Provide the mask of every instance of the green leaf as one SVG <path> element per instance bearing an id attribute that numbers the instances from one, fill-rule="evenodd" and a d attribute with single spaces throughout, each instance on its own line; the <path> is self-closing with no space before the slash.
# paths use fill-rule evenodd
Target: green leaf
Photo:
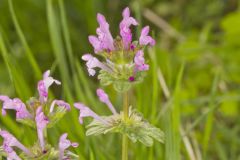
<path id="1" fill-rule="evenodd" d="M 92 135 L 96 136 L 101 134 L 112 133 L 117 133 L 126 134 L 131 140 L 134 143 L 138 141 L 142 143 L 147 146 L 152 146 L 153 144 L 153 139 L 154 139 L 162 143 L 164 143 L 164 134 L 160 129 L 155 127 L 143 118 L 142 114 L 136 111 L 137 110 L 132 110 L 132 107 L 130 107 L 130 112 L 129 110 L 130 116 L 128 121 L 124 120 L 122 112 L 121 114 L 112 115 L 110 116 L 106 116 L 100 117 L 107 123 L 103 123 L 97 120 L 93 120 L 87 127 L 87 130 L 86 135 L 88 136 Z"/>

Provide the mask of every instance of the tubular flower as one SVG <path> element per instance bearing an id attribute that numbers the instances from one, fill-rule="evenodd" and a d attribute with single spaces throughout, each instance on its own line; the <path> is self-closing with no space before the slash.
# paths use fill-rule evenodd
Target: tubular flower
<path id="1" fill-rule="evenodd" d="M 83 121 L 83 118 L 86 117 L 91 117 L 103 123 L 106 123 L 103 119 L 94 112 L 88 107 L 81 103 L 74 103 L 75 108 L 79 109 L 80 111 L 79 117 L 79 121 L 82 125 Z"/>
<path id="2" fill-rule="evenodd" d="M 64 154 L 65 150 L 71 146 L 75 148 L 78 147 L 78 143 L 74 142 L 71 142 L 71 141 L 67 139 L 67 133 L 65 133 L 60 137 L 59 144 L 59 160 L 64 160 L 68 158 L 69 157 L 65 157 Z"/>
<path id="3" fill-rule="evenodd" d="M 131 26 L 137 26 L 138 22 L 134 18 L 130 16 L 130 11 L 127 6 L 122 13 L 123 18 L 119 25 L 120 32 L 120 36 L 118 36 L 114 40 L 109 30 L 109 25 L 106 21 L 105 17 L 99 13 L 97 16 L 97 20 L 99 24 L 99 28 L 97 28 L 97 36 L 89 36 L 89 41 L 92 45 L 97 56 L 102 56 L 103 62 L 94 57 L 89 54 L 82 55 L 82 59 L 86 62 L 87 69 L 90 76 L 94 76 L 96 73 L 96 68 L 99 68 L 100 70 L 98 77 L 102 85 L 108 85 L 112 84 L 117 91 L 122 92 L 128 90 L 133 84 L 141 81 L 145 75 L 144 72 L 148 70 L 149 66 L 144 63 L 144 59 L 143 54 L 138 53 L 141 51 L 148 45 L 152 46 L 155 45 L 155 40 L 149 35 L 149 26 L 143 27 L 139 41 L 132 41 L 133 36 L 132 35 Z M 142 63 L 143 60 L 143 64 L 140 65 L 140 61 Z"/>
<path id="4" fill-rule="evenodd" d="M 99 24 L 99 26 L 96 31 L 98 36 L 99 37 L 93 36 L 89 36 L 89 42 L 91 43 L 94 48 L 95 53 L 101 52 L 105 50 L 106 51 L 110 51 L 114 50 L 114 44 L 113 46 L 114 41 L 111 34 L 109 30 L 109 25 L 106 20 L 104 16 L 100 14 L 97 14 L 97 20 Z"/>
<path id="5" fill-rule="evenodd" d="M 0 101 L 3 102 L 2 107 L 2 115 L 6 115 L 7 110 L 16 110 L 16 120 L 19 122 L 37 129 L 38 141 L 40 143 L 34 143 L 37 144 L 28 149 L 24 146 L 14 137 L 6 131 L 0 131 L 0 135 L 4 139 L 2 147 L 7 156 L 8 160 L 35 159 L 58 159 L 59 156 L 55 154 L 56 150 L 49 144 L 45 142 L 44 135 L 44 131 L 48 128 L 53 126 L 63 117 L 66 112 L 70 110 L 70 105 L 62 100 L 54 100 L 51 102 L 48 98 L 48 88 L 54 83 L 60 85 L 61 83 L 57 80 L 50 76 L 50 72 L 48 69 L 43 75 L 43 79 L 38 82 L 38 89 L 39 97 L 35 98 L 36 97 L 32 97 L 26 102 L 28 103 L 23 103 L 19 98 L 15 98 L 11 99 L 7 96 L 3 95 L 0 95 Z M 14 146 L 18 148 L 23 152 L 18 155 L 14 150 Z M 79 157 L 72 153 L 68 152 L 69 155 L 67 155 L 68 158 Z M 57 109 L 53 108 L 56 106 L 59 108 Z M 71 145 L 75 146 L 74 144 Z"/>
<path id="6" fill-rule="evenodd" d="M 117 114 L 117 113 L 114 107 L 109 99 L 108 95 L 103 91 L 105 90 L 99 89 L 98 88 L 96 92 L 101 102 L 105 103 L 109 108 L 111 110 L 113 114 Z"/>
<path id="7" fill-rule="evenodd" d="M 122 38 L 123 46 L 124 44 L 124 49 L 128 49 L 132 40 L 132 35 L 130 27 L 132 25 L 136 26 L 137 25 L 138 25 L 137 21 L 132 17 L 130 17 L 130 11 L 128 7 L 124 9 L 123 14 L 122 12 L 123 19 L 120 23 L 120 34 Z"/>
<path id="8" fill-rule="evenodd" d="M 13 148 L 8 145 L 9 144 L 4 143 L 3 146 L 2 145 L 4 151 L 6 152 L 7 156 L 7 160 L 21 160 L 21 159 L 16 153 L 13 149 Z"/>
<path id="9" fill-rule="evenodd" d="M 25 105 L 21 100 L 17 98 L 11 99 L 9 97 L 5 96 L 0 96 L 0 100 L 3 101 L 2 114 L 2 115 L 6 115 L 6 111 L 7 109 L 11 109 L 16 111 L 16 118 L 19 119 L 31 118 L 31 114 L 28 111 Z"/>
<path id="10" fill-rule="evenodd" d="M 135 67 L 136 71 L 144 71 L 149 69 L 149 65 L 145 64 L 144 54 L 142 50 L 139 50 L 135 56 L 134 60 L 135 64 Z"/>
<path id="11" fill-rule="evenodd" d="M 95 120 L 102 123 L 103 124 L 108 125 L 108 122 L 94 112 L 88 107 L 81 103 L 74 103 L 75 108 L 79 109 L 80 110 L 79 121 L 81 125 L 83 122 L 83 118 L 86 117 L 91 117 Z M 97 89 L 97 91 L 96 92 L 101 102 L 106 103 L 109 108 L 112 111 L 113 115 L 117 115 L 118 114 L 114 107 L 110 101 L 107 94 L 101 89 Z"/>
<path id="12" fill-rule="evenodd" d="M 1 131 L 0 132 L 0 136 L 4 139 L 3 142 L 3 147 L 5 151 L 6 151 L 9 156 L 9 158 L 12 157 L 18 157 L 12 147 L 16 147 L 23 151 L 25 154 L 30 155 L 31 155 L 31 152 L 22 144 L 11 134 L 8 132 L 4 130 L 3 130 Z"/>
<path id="13" fill-rule="evenodd" d="M 6 110 L 15 110 L 16 112 L 16 119 L 23 122 L 24 120 L 33 121 L 33 123 L 28 123 L 27 121 L 27 124 L 33 125 L 35 122 L 34 116 L 35 116 L 36 111 L 40 106 L 47 107 L 46 104 L 48 97 L 48 88 L 54 83 L 58 84 L 59 85 L 62 83 L 50 76 L 50 72 L 48 69 L 43 75 L 43 80 L 40 80 L 38 83 L 38 87 L 39 97 L 38 99 L 32 98 L 29 101 L 31 102 L 24 104 L 19 98 L 15 98 L 11 99 L 7 96 L 3 95 L 0 95 L 0 101 L 4 102 L 3 103 L 2 111 L 2 115 L 6 115 Z M 61 100 L 53 100 L 48 113 L 50 113 L 53 111 L 55 104 L 59 106 L 60 107 L 65 107 L 68 112 L 70 109 L 70 105 L 67 103 Z"/>
<path id="14" fill-rule="evenodd" d="M 46 71 L 43 75 L 43 80 L 41 80 L 38 82 L 38 86 L 39 98 L 42 103 L 46 102 L 48 97 L 48 89 L 53 83 L 57 83 L 55 84 L 60 85 L 61 83 L 60 81 L 53 79 L 54 78 L 49 76 L 50 74 L 50 70 Z"/>
<path id="15" fill-rule="evenodd" d="M 90 76 L 94 76 L 96 72 L 94 69 L 94 68 L 98 68 L 97 67 L 103 70 L 105 70 L 109 72 L 111 72 L 111 69 L 109 68 L 98 60 L 98 59 L 94 57 L 90 54 L 86 54 L 82 56 L 82 59 L 87 62 L 86 64 L 88 68 L 88 71 Z"/>
<path id="16" fill-rule="evenodd" d="M 152 37 L 148 35 L 149 31 L 149 26 L 147 26 L 143 28 L 141 32 L 141 34 L 139 40 L 139 44 L 142 45 L 146 45 L 151 44 L 149 45 L 153 46 L 155 45 L 155 41 Z"/>
<path id="17" fill-rule="evenodd" d="M 48 118 L 46 117 L 42 111 L 42 107 L 39 107 L 36 112 L 36 119 L 35 117 L 36 122 L 38 137 L 40 145 L 42 149 L 43 152 L 44 150 L 45 145 L 44 138 L 44 130 L 49 122 Z"/>

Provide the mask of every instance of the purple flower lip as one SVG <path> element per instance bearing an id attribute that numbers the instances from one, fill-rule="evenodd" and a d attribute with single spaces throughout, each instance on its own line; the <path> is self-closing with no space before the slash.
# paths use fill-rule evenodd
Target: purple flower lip
<path id="1" fill-rule="evenodd" d="M 131 82 L 135 81 L 135 77 L 134 76 L 130 76 L 129 79 L 130 83 Z"/>

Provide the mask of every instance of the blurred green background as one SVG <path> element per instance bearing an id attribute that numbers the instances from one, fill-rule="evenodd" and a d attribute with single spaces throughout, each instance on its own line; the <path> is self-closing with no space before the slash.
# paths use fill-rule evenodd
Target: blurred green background
<path id="1" fill-rule="evenodd" d="M 166 144 L 154 143 L 153 148 L 146 147 L 139 143 L 131 143 L 129 154 L 131 160 L 176 160 L 180 159 L 201 160 L 240 160 L 240 120 L 239 116 L 240 82 L 240 13 L 238 0 L 108 0 L 14 0 L 0 0 L 0 94 L 5 94 L 14 97 L 19 97 L 25 101 L 32 96 L 37 96 L 37 83 L 41 76 L 42 72 L 50 68 L 53 72 L 53 76 L 62 81 L 63 85 L 59 87 L 55 86 L 51 87 L 52 96 L 63 99 L 71 103 L 80 101 L 90 106 L 93 110 L 102 115 L 110 114 L 106 106 L 100 103 L 97 98 L 95 92 L 99 85 L 96 77 L 89 77 L 81 57 L 85 53 L 93 53 L 93 49 L 88 42 L 88 35 L 94 34 L 97 26 L 96 15 L 99 12 L 105 15 L 109 24 L 114 38 L 119 32 L 118 26 L 121 19 L 121 11 L 127 6 L 131 7 L 132 14 L 136 17 L 140 24 L 134 31 L 136 39 L 142 26 L 149 25 L 157 42 L 155 47 L 144 52 L 151 67 L 145 80 L 131 91 L 131 104 L 144 114 L 145 118 L 155 125 L 163 129 L 166 135 Z M 56 145 L 59 137 L 64 132 L 68 132 L 70 140 L 78 141 L 80 145 L 75 151 L 82 159 L 90 160 L 121 159 L 121 136 L 112 134 L 95 137 L 86 137 L 84 126 L 89 122 L 89 118 L 82 127 L 78 122 L 78 111 L 74 108 L 52 129 L 48 130 L 50 144 Z M 12 111 L 7 117 L 0 116 L 0 127 L 5 128 L 11 132 L 27 146 L 32 145 L 37 139 L 35 130 L 21 125 L 14 120 L 15 116 Z M 116 94 L 111 86 L 105 89 L 119 112 L 122 107 L 122 95 Z"/>

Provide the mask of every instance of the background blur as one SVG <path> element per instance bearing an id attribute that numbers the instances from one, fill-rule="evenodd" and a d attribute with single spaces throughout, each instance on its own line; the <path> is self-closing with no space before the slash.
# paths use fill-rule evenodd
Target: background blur
<path id="1" fill-rule="evenodd" d="M 196 160 L 206 159 L 217 160 L 240 160 L 240 127 L 239 123 L 240 79 L 240 13 L 238 0 L 99 0 L 11 0 L 0 0 L 0 94 L 5 94 L 14 97 L 20 97 L 25 101 L 32 96 L 37 96 L 37 83 L 41 76 L 42 72 L 50 68 L 54 77 L 62 81 L 63 85 L 59 87 L 54 86 L 50 89 L 55 97 L 64 99 L 71 103 L 80 101 L 88 105 L 99 114 L 110 114 L 106 106 L 100 103 L 96 96 L 95 91 L 99 84 L 96 77 L 89 77 L 80 55 L 86 53 L 93 53 L 93 49 L 90 45 L 87 38 L 89 34 L 94 34 L 97 26 L 96 15 L 99 12 L 105 15 L 114 37 L 119 33 L 118 25 L 121 20 L 121 11 L 127 6 L 131 7 L 132 15 L 138 19 L 140 26 L 133 29 L 136 38 L 142 26 L 149 25 L 154 36 L 157 41 L 156 47 L 145 51 L 145 55 L 151 67 L 143 83 L 136 86 L 132 91 L 131 104 L 144 114 L 145 118 L 165 131 L 166 141 L 164 145 L 157 142 L 150 148 L 144 146 L 140 143 L 130 144 L 130 159 L 167 160 L 187 159 Z M 120 159 L 121 155 L 121 137 L 117 135 L 104 135 L 96 137 L 86 137 L 84 126 L 90 121 L 86 120 L 83 127 L 78 122 L 78 111 L 73 108 L 58 125 L 48 131 L 50 143 L 56 144 L 61 133 L 68 132 L 69 139 L 80 142 L 80 147 L 74 151 L 80 155 L 81 159 L 93 160 Z M 35 131 L 16 122 L 14 112 L 5 117 L 0 116 L 0 127 L 8 129 L 26 145 L 30 145 L 37 140 Z M 117 95 L 109 86 L 106 90 L 117 109 L 121 110 L 121 95 Z M 165 88 L 165 96 L 162 89 Z"/>

